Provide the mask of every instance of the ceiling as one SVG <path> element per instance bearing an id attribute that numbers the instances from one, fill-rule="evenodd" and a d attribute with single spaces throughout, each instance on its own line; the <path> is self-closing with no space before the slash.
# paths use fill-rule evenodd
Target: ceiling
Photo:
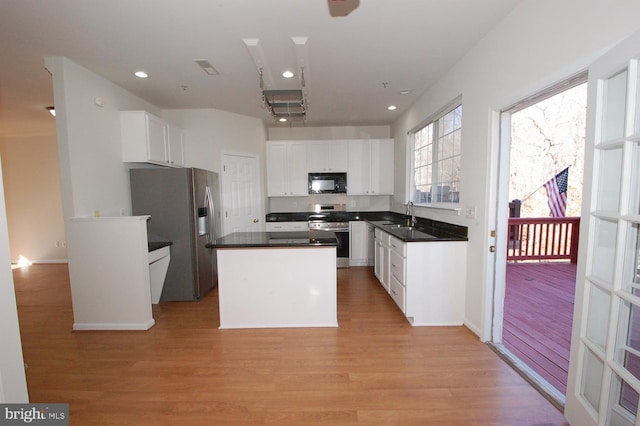
<path id="1" fill-rule="evenodd" d="M 0 135 L 40 134 L 52 131 L 54 123 L 44 108 L 53 103 L 51 79 L 43 64 L 46 56 L 64 56 L 163 109 L 215 108 L 264 119 L 269 126 L 282 125 L 272 121 L 262 103 L 258 66 L 263 68 L 265 89 L 300 89 L 299 77 L 287 80 L 280 76 L 286 68 L 300 74 L 300 65 L 304 65 L 307 126 L 338 125 L 389 125 L 503 18 L 509 13 L 520 0 L 363 0 L 348 16 L 332 17 L 326 0 L 0 0 Z M 208 60 L 219 75 L 207 75 L 194 60 Z M 144 80 L 134 77 L 133 72 L 142 69 L 150 75 Z M 392 104 L 398 106 L 394 112 L 386 109 Z"/>

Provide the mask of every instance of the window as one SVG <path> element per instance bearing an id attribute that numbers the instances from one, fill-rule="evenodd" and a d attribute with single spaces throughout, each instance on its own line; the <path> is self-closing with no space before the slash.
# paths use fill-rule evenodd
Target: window
<path id="1" fill-rule="evenodd" d="M 413 170 L 411 186 L 411 200 L 416 204 L 429 205 L 458 204 L 460 195 L 461 142 L 462 124 L 462 106 L 458 99 L 453 107 L 445 109 L 444 113 L 436 115 L 436 118 L 417 130 L 410 133 L 413 161 Z"/>

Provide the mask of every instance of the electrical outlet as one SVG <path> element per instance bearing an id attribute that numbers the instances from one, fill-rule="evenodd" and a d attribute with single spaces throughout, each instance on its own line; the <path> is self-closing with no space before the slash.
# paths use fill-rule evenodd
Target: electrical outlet
<path id="1" fill-rule="evenodd" d="M 475 206 L 467 206 L 466 209 L 466 218 L 471 219 L 475 219 L 476 217 L 477 211 L 477 207 Z"/>

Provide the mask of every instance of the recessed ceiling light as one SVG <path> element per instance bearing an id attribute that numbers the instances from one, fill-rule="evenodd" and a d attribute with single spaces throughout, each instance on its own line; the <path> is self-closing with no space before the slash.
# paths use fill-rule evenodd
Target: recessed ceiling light
<path id="1" fill-rule="evenodd" d="M 391 111 L 392 111 L 397 109 L 398 108 L 394 105 L 391 105 L 386 108 Z"/>
<path id="2" fill-rule="evenodd" d="M 287 70 L 282 73 L 282 75 L 283 77 L 289 79 L 294 77 L 294 73 L 292 72 L 293 71 Z"/>
<path id="3" fill-rule="evenodd" d="M 279 121 L 282 122 L 287 122 L 287 119 L 283 117 L 284 118 L 280 118 Z"/>
<path id="4" fill-rule="evenodd" d="M 134 74 L 136 77 L 144 79 L 144 78 L 148 78 L 148 74 L 146 72 L 142 71 L 136 71 Z"/>
<path id="5" fill-rule="evenodd" d="M 410 90 L 404 89 L 405 90 L 401 90 L 399 93 L 399 94 L 404 95 L 406 95 L 410 93 Z"/>

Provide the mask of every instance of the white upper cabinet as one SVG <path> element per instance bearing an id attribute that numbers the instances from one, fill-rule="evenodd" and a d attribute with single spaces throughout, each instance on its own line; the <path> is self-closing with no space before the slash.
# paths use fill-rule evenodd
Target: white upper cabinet
<path id="1" fill-rule="evenodd" d="M 182 129 L 171 124 L 165 124 L 165 132 L 167 152 L 167 156 L 166 160 L 173 166 L 184 166 L 184 138 Z"/>
<path id="2" fill-rule="evenodd" d="M 307 142 L 308 156 L 308 171 L 313 172 L 346 172 L 348 167 L 348 142 L 339 140 L 327 140 L 323 141 L 313 141 Z"/>
<path id="3" fill-rule="evenodd" d="M 307 144 L 306 142 L 298 142 L 278 141 L 278 142 L 267 142 L 267 188 L 268 196 L 308 196 Z"/>
<path id="4" fill-rule="evenodd" d="M 347 175 L 348 191 L 349 195 L 393 195 L 393 179 L 394 147 L 392 139 L 373 139 L 371 140 L 352 140 L 348 141 L 348 171 Z"/>
<path id="5" fill-rule="evenodd" d="M 183 142 L 182 131 L 177 127 L 168 125 L 161 119 L 145 111 L 124 111 L 120 112 L 123 162 L 145 162 L 167 166 L 180 167 L 184 165 Z"/>

